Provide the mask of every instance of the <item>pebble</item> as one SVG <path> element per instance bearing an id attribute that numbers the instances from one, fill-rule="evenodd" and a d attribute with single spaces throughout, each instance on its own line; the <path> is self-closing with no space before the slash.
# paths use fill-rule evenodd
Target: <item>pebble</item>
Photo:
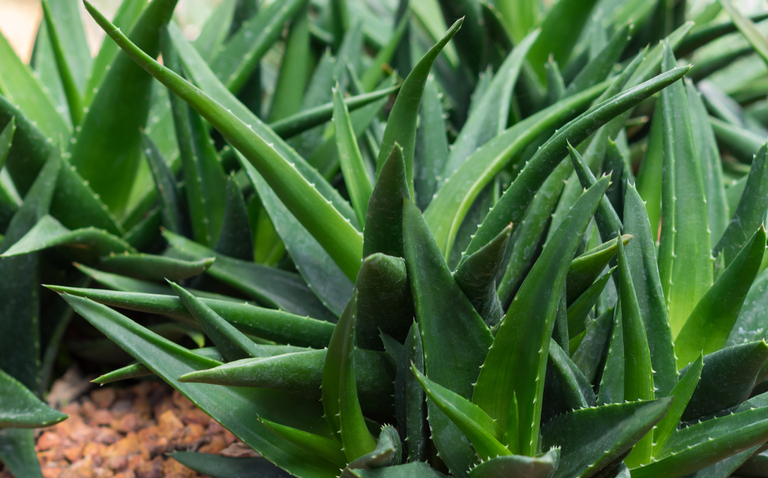
<path id="1" fill-rule="evenodd" d="M 174 451 L 195 451 L 226 456 L 256 456 L 254 452 L 223 427 L 197 408 L 182 395 L 163 383 L 148 380 L 126 388 L 106 387 L 97 389 L 63 406 L 61 410 L 70 415 L 68 419 L 52 427 L 37 431 L 36 450 L 44 478 L 199 478 L 204 477 L 165 455 Z M 11 478 L 10 473 L 4 470 L 0 462 L 0 478 Z"/>

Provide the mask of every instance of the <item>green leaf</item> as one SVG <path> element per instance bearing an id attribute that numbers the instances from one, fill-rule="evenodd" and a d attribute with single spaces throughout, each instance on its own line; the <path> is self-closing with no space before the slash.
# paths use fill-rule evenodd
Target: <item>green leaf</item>
<path id="1" fill-rule="evenodd" d="M 0 431 L 0 458 L 8 471 L 17 476 L 22 476 L 32 478 L 43 478 L 35 447 L 35 439 L 33 430 L 21 429 L 5 429 Z"/>
<path id="2" fill-rule="evenodd" d="M 373 451 L 353 461 L 349 464 L 348 469 L 373 469 L 399 465 L 401 463 L 402 451 L 402 444 L 397 430 L 392 425 L 386 425 L 381 428 L 376 447 Z"/>
<path id="3" fill-rule="evenodd" d="M 582 109 L 609 86 L 603 83 L 555 104 L 518 123 L 487 143 L 482 148 L 467 159 L 439 190 L 425 212 L 425 217 L 444 254 L 449 255 L 460 226 L 471 206 L 482 191 L 505 166 L 532 141 L 544 131 L 560 124 L 576 110 Z M 508 220 L 489 240 L 500 232 L 510 222 L 520 224 L 525 207 L 515 216 L 514 220 Z"/>
<path id="4" fill-rule="evenodd" d="M 512 230 L 512 225 L 509 225 L 491 242 L 473 254 L 457 268 L 453 275 L 454 279 L 478 313 L 489 326 L 495 326 L 501 319 L 503 314 L 502 306 L 496 291 L 496 278 L 501 268 Z"/>
<path id="5" fill-rule="evenodd" d="M 441 177 L 448 178 L 477 150 L 490 140 L 504 132 L 507 128 L 507 120 L 509 113 L 512 91 L 526 56 L 539 35 L 540 31 L 536 30 L 527 35 L 522 41 L 517 44 L 495 73 L 493 80 L 485 91 L 462 128 L 452 146 Z"/>
<path id="6" fill-rule="evenodd" d="M 322 375 L 321 398 L 326 419 L 333 432 L 340 437 L 347 460 L 350 462 L 374 450 L 376 443 L 366 426 L 359 403 L 355 374 L 352 364 L 352 357 L 357 296 L 355 294 L 340 318 L 328 347 Z"/>
<path id="7" fill-rule="evenodd" d="M 356 345 L 364 349 L 379 350 L 383 349 L 380 333 L 384 333 L 401 342 L 406 339 L 414 314 L 412 297 L 404 259 L 376 253 L 365 258 L 355 284 L 358 296 L 355 332 Z"/>
<path id="8" fill-rule="evenodd" d="M 93 228 L 80 229 L 71 231 L 65 227 L 58 221 L 48 214 L 39 220 L 32 229 L 2 254 L 3 257 L 7 257 L 25 254 L 59 246 L 70 246 L 79 252 L 83 252 L 90 257 L 104 256 L 113 253 L 136 252 L 131 246 L 119 238 L 99 229 Z"/>
<path id="9" fill-rule="evenodd" d="M 269 113 L 269 122 L 275 122 L 300 112 L 303 94 L 310 76 L 311 70 L 312 53 L 310 47 L 309 19 L 306 7 L 297 13 L 292 22 L 286 41 L 285 49 Z"/>
<path id="10" fill-rule="evenodd" d="M 202 327 L 205 333 L 221 352 L 227 362 L 249 357 L 264 357 L 269 355 L 260 348 L 250 339 L 225 320 L 199 299 L 175 283 L 168 281 L 181 301 L 190 313 Z"/>
<path id="11" fill-rule="evenodd" d="M 514 225 L 512 234 L 511 243 L 508 247 L 511 251 L 504 274 L 499 284 L 497 292 L 503 307 L 508 307 L 531 267 L 540 250 L 539 246 L 543 241 L 547 224 L 549 224 L 552 216 L 552 212 L 560 197 L 560 193 L 563 188 L 563 182 L 572 169 L 569 163 L 563 162 L 554 170 L 541 187 L 534 197 L 528 211 L 522 221 Z"/>
<path id="12" fill-rule="evenodd" d="M 234 176 L 230 176 L 227 181 L 226 198 L 224 206 L 224 215 L 220 234 L 215 246 L 214 250 L 228 256 L 245 261 L 253 261 L 254 242 L 248 216 L 247 207 Z"/>
<path id="13" fill-rule="evenodd" d="M 353 287 L 352 283 L 318 242 L 296 218 L 279 199 L 276 194 L 250 163 L 238 154 L 239 162 L 257 191 L 260 199 L 282 241 L 307 285 L 327 308 L 337 316 L 341 314 L 352 295 Z"/>
<path id="14" fill-rule="evenodd" d="M 765 228 L 761 225 L 696 306 L 675 341 L 678 368 L 684 366 L 691 362 L 698 353 L 710 354 L 724 347 L 737 319 L 752 284 L 759 271 L 765 250 L 766 238 Z"/>
<path id="15" fill-rule="evenodd" d="M 637 175 L 636 189 L 644 202 L 645 209 L 651 226 L 652 238 L 658 238 L 661 218 L 662 177 L 663 161 L 663 128 L 662 107 L 657 107 L 654 111 L 651 123 L 648 144 L 646 152 Z"/>
<path id="16" fill-rule="evenodd" d="M 748 397 L 763 366 L 768 358 L 768 345 L 761 341 L 732 346 L 704 356 L 704 364 L 699 383 L 682 416 L 683 420 L 687 421 L 694 420 L 730 407 L 736 406 Z M 728 385 L 724 387 L 724 378 L 727 369 Z"/>
<path id="17" fill-rule="evenodd" d="M 215 147 L 212 142 L 202 118 L 188 107 L 182 100 L 174 95 L 170 95 L 174 126 L 179 147 L 189 216 L 195 241 L 203 245 L 211 247 L 216 243 L 221 230 L 226 193 L 226 177 Z M 163 48 L 164 65 L 178 74 L 181 70 L 178 57 L 170 41 L 164 41 Z"/>
<path id="18" fill-rule="evenodd" d="M 761 409 L 756 409 L 705 421 L 674 432 L 655 462 L 632 470 L 632 478 L 644 478 L 660 476 L 683 476 L 705 468 L 743 451 L 763 443 L 768 435 L 768 420 L 764 418 L 765 412 Z"/>
<path id="19" fill-rule="evenodd" d="M 426 463 L 420 462 L 414 462 L 401 465 L 372 469 L 353 469 L 348 471 L 352 478 L 445 478 L 445 475 L 435 470 Z"/>
<path id="20" fill-rule="evenodd" d="M 724 21 L 716 20 L 701 24 L 697 15 L 696 21 L 696 25 L 675 50 L 675 53 L 679 56 L 686 56 L 701 47 L 715 40 L 720 37 L 737 31 L 739 27 L 732 21 Z M 754 22 L 760 22 L 768 18 L 768 13 L 763 13 L 748 17 Z M 712 7 L 717 9 L 715 15 L 720 12 L 722 8 L 719 2 L 712 2 Z"/>
<path id="21" fill-rule="evenodd" d="M 661 89 L 680 79 L 689 67 L 681 67 L 664 73 L 636 87 L 624 91 L 596 106 L 561 129 L 542 146 L 528 163 L 487 216 L 475 235 L 467 250 L 468 255 L 484 245 L 510 222 L 517 222 L 538 189 L 567 153 L 567 141 L 578 144 L 597 128 Z"/>
<path id="22" fill-rule="evenodd" d="M 624 454 L 639 440 L 661 419 L 670 407 L 672 399 L 665 398 L 653 401 L 630 402 L 583 409 L 556 417 L 542 427 L 542 447 L 549 448 L 556 446 L 561 447 L 558 465 L 552 478 L 581 477 L 591 476 Z"/>
<path id="23" fill-rule="evenodd" d="M 240 330 L 249 334 L 277 342 L 317 348 L 327 347 L 335 325 L 328 322 L 299 316 L 276 310 L 257 307 L 247 303 L 218 300 L 201 297 L 202 302 Z M 119 291 L 110 291 L 99 289 L 86 289 L 56 286 L 46 286 L 55 291 L 87 298 L 106 305 L 153 314 L 163 315 L 189 324 L 194 320 L 177 296 Z"/>
<path id="24" fill-rule="evenodd" d="M 341 443 L 335 439 L 321 436 L 266 420 L 267 419 L 260 418 L 261 423 L 278 435 L 290 441 L 304 449 L 314 453 L 317 456 L 327 460 L 339 468 L 343 468 L 347 465 L 347 460 Z"/>
<path id="25" fill-rule="evenodd" d="M 567 308 L 567 312 L 568 332 L 570 337 L 575 337 L 585 330 L 589 324 L 589 313 L 593 309 L 615 269 L 615 267 L 606 272 L 603 276 L 599 277 L 594 283 Z"/>
<path id="26" fill-rule="evenodd" d="M 93 382 L 102 385 L 132 378 L 136 378 L 148 376 L 152 376 L 153 372 L 140 362 L 137 362 L 117 369 L 102 375 L 93 380 Z M 222 354 L 214 347 L 206 347 L 202 348 L 192 349 L 191 352 L 218 361 L 223 361 Z"/>
<path id="27" fill-rule="evenodd" d="M 511 453 L 501 441 L 502 437 L 502 430 L 496 422 L 479 407 L 460 395 L 435 383 L 420 373 L 416 367 L 412 365 L 412 371 L 416 376 L 430 399 L 467 437 L 473 445 L 481 461 L 485 461 L 500 455 L 511 455 Z"/>
<path id="28" fill-rule="evenodd" d="M 75 141 L 70 147 L 71 163 L 113 212 L 119 215 L 126 206 L 140 158 L 141 127 L 145 124 L 149 110 L 152 78 L 131 60 L 128 55 L 118 54 L 90 103 Z M 148 5 L 131 33 L 131 42 L 139 49 L 147 51 L 152 58 L 159 53 L 160 31 L 169 20 L 178 0 L 164 0 Z M 109 166 L 105 167 L 105 158 L 109 158 Z"/>
<path id="29" fill-rule="evenodd" d="M 8 155 L 11 149 L 14 135 L 16 128 L 15 120 L 12 116 L 9 122 L 5 125 L 0 133 L 0 167 L 5 165 Z"/>
<path id="30" fill-rule="evenodd" d="M 3 74 L 0 80 L 0 93 L 12 104 L 20 109 L 46 137 L 57 143 L 62 144 L 69 140 L 71 133 L 68 125 L 60 114 L 56 110 L 51 98 L 44 92 L 38 80 L 34 77 L 29 69 L 16 54 L 5 36 L 0 33 L 0 61 L 3 65 Z"/>
<path id="31" fill-rule="evenodd" d="M 338 470 L 327 462 L 319 459 L 288 441 L 274 434 L 258 421 L 257 416 L 329 437 L 330 433 L 320 415 L 320 407 L 315 403 L 286 393 L 249 388 L 219 387 L 213 395 L 209 385 L 177 382 L 176 378 L 187 373 L 219 365 L 218 362 L 198 356 L 156 335 L 122 315 L 104 306 L 82 298 L 64 294 L 64 298 L 76 311 L 124 349 L 147 366 L 203 410 L 266 458 L 296 476 L 310 478 L 331 478 L 337 476 Z"/>
<path id="32" fill-rule="evenodd" d="M 529 55 L 530 64 L 540 80 L 544 80 L 544 65 L 550 55 L 560 64 L 565 64 L 585 25 L 596 2 L 595 0 L 567 0 L 556 3 L 548 13 L 541 25 L 541 35 L 531 48 Z"/>
<path id="33" fill-rule="evenodd" d="M 315 127 L 324 124 L 333 117 L 337 117 L 335 110 L 334 102 L 322 104 L 311 108 L 306 108 L 299 112 L 269 124 L 269 126 L 276 134 L 285 139 L 289 139 Z M 343 99 L 342 103 L 347 107 L 348 113 L 369 105 L 389 96 L 400 89 L 399 84 L 388 88 L 384 88 L 373 92 L 358 95 Z"/>
<path id="34" fill-rule="evenodd" d="M 377 161 L 377 176 L 379 175 L 386 159 L 390 156 L 397 142 L 402 146 L 405 163 L 406 179 L 411 196 L 414 196 L 413 186 L 414 172 L 413 165 L 416 136 L 416 128 L 419 106 L 423 92 L 426 79 L 429 75 L 432 64 L 442 49 L 451 39 L 461 27 L 463 23 L 463 18 L 453 24 L 442 39 L 435 44 L 418 62 L 405 80 L 390 113 Z"/>
<path id="35" fill-rule="evenodd" d="M 733 125 L 711 116 L 708 118 L 717 139 L 735 158 L 744 163 L 751 163 L 754 156 L 759 150 L 763 143 L 765 138 L 739 126 Z"/>
<path id="36" fill-rule="evenodd" d="M 199 275 L 209 268 L 215 259 L 213 258 L 202 259 L 198 261 L 184 261 L 168 257 L 148 254 L 134 253 L 125 253 L 121 254 L 113 254 L 103 257 L 99 260 L 99 268 L 112 273 L 150 280 L 161 280 L 165 278 L 178 281 Z"/>
<path id="37" fill-rule="evenodd" d="M 617 237 L 621 234 L 622 225 L 620 219 L 608 197 L 603 197 L 600 202 L 597 210 L 595 214 L 595 219 L 600 235 L 604 242 Z M 591 170 L 584 162 L 579 152 L 568 143 L 570 157 L 580 182 L 585 189 L 590 187 L 596 183 L 595 177 Z M 610 150 L 613 143 L 608 139 L 608 149 Z M 623 248 L 623 244 L 619 244 L 619 250 Z"/>
<path id="38" fill-rule="evenodd" d="M 572 209 L 571 217 L 563 222 L 544 250 L 518 292 L 497 332 L 496 337 L 481 370 L 474 390 L 473 401 L 498 421 L 502 429 L 506 424 L 509 402 L 514 393 L 518 398 L 520 419 L 519 432 L 522 454 L 532 456 L 537 448 L 544 380 L 549 345 L 560 296 L 571 259 L 584 231 L 608 185 L 608 179 L 604 178 L 584 194 Z"/>
<path id="39" fill-rule="evenodd" d="M 605 242 L 596 247 L 585 252 L 574 259 L 570 265 L 566 281 L 566 287 L 568 304 L 572 304 L 579 297 L 598 279 L 610 261 L 616 255 L 618 246 L 618 238 Z M 634 236 L 626 234 L 621 237 L 623 245 L 628 245 Z"/>
<path id="40" fill-rule="evenodd" d="M 768 64 L 768 39 L 761 33 L 753 22 L 748 18 L 744 16 L 727 0 L 719 0 L 724 9 L 732 19 L 734 23 L 743 36 L 750 44 L 758 55 Z"/>
<path id="41" fill-rule="evenodd" d="M 563 350 L 555 340 L 551 339 L 549 344 L 548 373 L 547 381 L 554 377 L 553 384 L 545 383 L 545 387 L 549 387 L 554 384 L 551 388 L 545 388 L 544 403 L 545 410 L 549 400 L 562 398 L 562 407 L 556 411 L 561 412 L 569 412 L 573 410 L 594 406 L 596 402 L 596 397 L 589 382 L 578 367 L 571 360 L 568 353 Z M 557 391 L 557 397 L 548 393 Z"/>
<path id="42" fill-rule="evenodd" d="M 682 82 L 677 82 L 661 92 L 661 103 L 663 123 L 664 154 L 662 182 L 662 226 L 658 258 L 660 278 L 666 301 L 673 338 L 677 336 L 694 307 L 712 284 L 712 270 L 713 264 L 707 219 L 706 200 L 694 144 L 688 103 Z M 665 46 L 663 70 L 671 69 L 676 64 L 669 47 Z"/>
<path id="43" fill-rule="evenodd" d="M 250 457 L 245 458 L 231 457 L 195 452 L 174 452 L 167 455 L 190 468 L 213 478 L 284 478 L 286 473 L 263 457 L 254 458 Z"/>
<path id="44" fill-rule="evenodd" d="M 161 207 L 162 221 L 164 227 L 178 234 L 186 234 L 189 227 L 184 206 L 184 198 L 176 182 L 175 176 L 154 142 L 148 136 L 142 135 L 142 146 L 152 174 Z"/>
<path id="45" fill-rule="evenodd" d="M 739 344 L 751 341 L 763 339 L 766 331 L 763 326 L 768 308 L 766 301 L 768 298 L 766 291 L 768 283 L 768 274 L 764 270 L 756 279 L 753 283 L 747 295 L 738 318 L 732 329 L 726 344 L 728 346 Z"/>
<path id="46" fill-rule="evenodd" d="M 407 11 L 400 20 L 390 38 L 387 44 L 382 47 L 373 59 L 370 65 L 362 74 L 360 81 L 365 91 L 372 91 L 381 79 L 384 65 L 389 64 L 400 45 L 405 33 L 408 29 L 410 21 L 410 16 Z M 439 30 L 442 33 L 446 29 L 444 24 Z M 451 49 L 451 44 L 445 47 L 446 52 Z"/>
<path id="47" fill-rule="evenodd" d="M 366 257 L 377 252 L 396 257 L 405 257 L 403 242 L 403 199 L 411 199 L 402 148 L 396 143 L 391 153 L 380 169 L 376 183 L 370 197 L 364 231 L 364 237 L 363 256 Z"/>
<path id="48" fill-rule="evenodd" d="M 191 260 L 215 257 L 216 260 L 206 272 L 212 277 L 230 286 L 268 306 L 281 309 L 287 312 L 308 316 L 318 319 L 335 320 L 335 316 L 326 309 L 298 275 L 270 267 L 230 258 L 168 231 L 164 231 L 163 235 L 173 248 Z"/>
<path id="49" fill-rule="evenodd" d="M 720 240 L 714 248 L 714 254 L 724 254 L 725 264 L 730 264 L 745 246 L 750 242 L 748 238 L 751 232 L 757 229 L 764 220 L 766 211 L 768 207 L 768 200 L 766 196 L 768 192 L 768 144 L 764 144 L 754 157 L 744 190 L 732 218 Z"/>
<path id="50" fill-rule="evenodd" d="M 691 123 L 693 137 L 704 186 L 708 215 L 708 223 L 710 230 L 710 237 L 713 249 L 726 229 L 728 213 L 723 185 L 721 158 L 711 125 L 709 123 L 706 109 L 699 93 L 690 81 L 686 81 L 686 89 L 689 109 L 691 113 Z"/>
<path id="51" fill-rule="evenodd" d="M 598 317 L 587 326 L 584 337 L 576 350 L 572 354 L 572 360 L 584 374 L 590 383 L 594 383 L 600 366 L 603 362 L 603 358 L 607 352 L 612 330 L 614 311 L 610 309 Z"/>
<path id="52" fill-rule="evenodd" d="M 417 135 L 414 160 L 415 164 L 414 178 L 417 206 L 422 210 L 426 210 L 437 190 L 441 175 L 449 154 L 449 147 L 446 135 L 446 123 L 443 107 L 441 100 L 442 95 L 439 91 L 436 80 L 432 77 L 428 77 L 425 86 L 421 111 L 421 118 Z"/>
<path id="53" fill-rule="evenodd" d="M 669 410 L 662 420 L 656 426 L 653 433 L 653 455 L 656 456 L 664 447 L 668 439 L 677 428 L 681 418 L 699 382 L 701 376 L 703 365 L 703 357 L 701 354 L 698 359 L 688 368 L 680 380 L 669 393 L 669 397 L 674 397 L 673 403 Z"/>
<path id="54" fill-rule="evenodd" d="M 640 311 L 645 327 L 648 344 L 651 354 L 651 361 L 654 372 L 654 383 L 657 398 L 667 396 L 678 382 L 675 354 L 672 339 L 672 335 L 657 264 L 655 241 L 643 201 L 633 185 L 628 185 L 625 193 L 623 217 L 624 221 L 624 232 L 634 236 L 634 241 L 628 244 L 625 251 Z"/>
<path id="55" fill-rule="evenodd" d="M 83 113 L 81 93 L 85 80 L 85 73 L 90 68 L 91 59 L 80 19 L 79 10 L 76 2 L 68 1 L 55 2 L 59 10 L 57 15 L 53 12 L 48 1 L 44 0 L 42 4 L 44 13 L 44 19 L 52 48 L 60 79 L 65 93 L 72 124 L 76 126 L 80 123 Z M 63 38 L 67 38 L 70 48 L 65 50 L 63 44 Z M 67 31 L 60 31 L 56 21 L 57 16 L 60 23 Z M 76 70 L 79 74 L 77 83 L 74 76 Z M 67 52 L 73 52 L 68 59 Z"/>
<path id="56" fill-rule="evenodd" d="M 538 457 L 531 457 L 516 455 L 512 455 L 495 457 L 478 465 L 470 471 L 470 478 L 503 478 L 513 476 L 521 478 L 549 478 L 557 468 L 559 459 L 560 449 L 553 448 L 543 455 Z"/>
<path id="57" fill-rule="evenodd" d="M 307 0 L 280 0 L 259 11 L 255 16 L 243 23 L 242 27 L 232 36 L 210 62 L 212 69 L 223 84 L 232 92 L 238 93 L 256 68 L 259 62 L 282 32 L 284 24 L 294 16 L 305 4 Z"/>
<path id="58" fill-rule="evenodd" d="M 597 403 L 601 405 L 624 402 L 625 372 L 626 362 L 624 356 L 623 321 L 621 319 L 621 310 L 618 304 L 613 311 L 613 325 L 609 347 L 606 354 L 603 371 L 599 386 L 599 391 Z"/>
<path id="59" fill-rule="evenodd" d="M 416 315 L 423 341 L 426 374 L 436 383 L 466 398 L 470 398 L 482 363 L 493 340 L 491 333 L 453 278 L 424 219 L 413 204 L 406 200 L 403 209 L 403 230 L 406 264 L 410 280 Z M 431 402 L 428 406 L 432 437 L 448 466 L 455 475 L 466 476 L 466 470 L 477 459 L 463 433 Z"/>
<path id="60" fill-rule="evenodd" d="M 607 78 L 616 64 L 619 60 L 628 42 L 632 39 L 635 29 L 633 24 L 627 24 L 616 30 L 616 31 L 605 46 L 578 74 L 568 86 L 565 92 L 565 96 L 569 96 L 593 86 Z"/>
<path id="61" fill-rule="evenodd" d="M 638 299 L 623 244 L 619 240 L 618 245 L 618 267 L 624 347 L 625 373 L 624 400 L 630 401 L 654 399 L 654 382 L 650 351 Z M 640 440 L 626 460 L 628 466 L 647 463 L 651 460 L 653 441 L 652 433 Z"/>
<path id="62" fill-rule="evenodd" d="M 0 428 L 40 428 L 53 425 L 67 418 L 67 415 L 48 406 L 18 381 L 0 369 L 0 392 L 3 397 L 3 405 L 0 409 Z"/>
<path id="63" fill-rule="evenodd" d="M 236 0 L 224 0 L 216 6 L 208 18 L 202 26 L 199 35 L 193 44 L 195 48 L 206 61 L 210 61 L 220 50 L 230 31 L 234 16 L 236 4 Z"/>
<path id="64" fill-rule="evenodd" d="M 107 74 L 115 58 L 120 50 L 116 43 L 110 41 L 102 41 L 101 45 L 97 54 L 93 61 L 84 93 L 84 104 L 89 105 L 97 92 L 104 78 Z M 144 9 L 147 4 L 147 0 L 123 0 L 120 5 L 116 13 L 112 23 L 123 31 L 130 32 L 132 28 L 140 17 Z"/>
<path id="65" fill-rule="evenodd" d="M 270 186 L 296 217 L 329 253 L 350 279 L 354 278 L 359 269 L 362 246 L 362 238 L 352 225 L 330 204 L 323 199 L 323 195 L 308 181 L 304 175 L 275 148 L 275 142 L 269 142 L 260 135 L 267 128 L 255 121 L 249 126 L 240 119 L 239 115 L 248 118 L 256 118 L 250 113 L 243 114 L 241 105 L 232 113 L 200 90 L 185 81 L 147 56 L 111 25 L 102 15 L 89 5 L 89 11 L 103 28 L 109 30 L 111 37 L 130 53 L 137 62 L 183 99 L 187 101 L 217 129 L 221 132 L 227 141 L 240 151 L 255 165 Z M 213 80 L 217 98 L 228 98 L 226 103 L 232 111 L 232 98 L 219 90 L 221 85 Z M 187 71 L 195 71 L 187 63 L 184 53 L 179 51 Z M 180 50 L 179 43 L 171 30 L 174 45 Z M 324 182 L 320 176 L 316 184 Z M 267 139 L 273 139 L 268 134 Z"/>
<path id="66" fill-rule="evenodd" d="M 343 177 L 350 195 L 351 201 L 356 213 L 359 224 L 365 224 L 369 199 L 373 188 L 360 152 L 350 119 L 348 109 L 344 103 L 343 94 L 337 85 L 333 97 L 334 124 L 337 144 Z"/>

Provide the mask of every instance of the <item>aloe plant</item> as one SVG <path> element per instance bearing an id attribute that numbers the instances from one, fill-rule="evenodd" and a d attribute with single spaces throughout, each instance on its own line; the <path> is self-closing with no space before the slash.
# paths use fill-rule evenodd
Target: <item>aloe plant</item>
<path id="1" fill-rule="evenodd" d="M 156 374 L 261 455 L 247 460 L 178 452 L 173 458 L 209 476 L 380 477 L 683 477 L 768 476 L 763 451 L 768 439 L 768 266 L 764 221 L 768 212 L 768 122 L 764 68 L 768 43 L 759 24 L 767 15 L 746 16 L 725 0 L 696 13 L 694 27 L 682 2 L 539 1 L 447 1 L 275 0 L 258 8 L 257 2 L 223 0 L 191 43 L 171 18 L 176 0 L 125 0 L 111 21 L 85 0 L 86 11 L 108 35 L 95 59 L 90 57 L 75 0 L 46 1 L 31 64 L 23 64 L 0 35 L 0 245 L 0 267 L 6 272 L 0 290 L 0 459 L 15 476 L 41 476 L 30 428 L 46 426 L 66 418 L 40 401 L 64 346 L 80 359 L 100 362 L 100 385 Z M 79 327 L 88 322 L 105 336 L 85 342 L 66 333 L 72 316 Z M 739 38 L 742 47 L 724 54 L 719 44 Z M 727 66 L 747 54 L 748 74 Z"/>

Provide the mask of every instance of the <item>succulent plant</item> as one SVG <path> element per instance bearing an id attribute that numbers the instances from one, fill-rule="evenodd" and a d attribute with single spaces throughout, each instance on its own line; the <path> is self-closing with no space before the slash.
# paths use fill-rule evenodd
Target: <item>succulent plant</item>
<path id="1" fill-rule="evenodd" d="M 0 458 L 15 476 L 41 476 L 30 428 L 46 426 L 66 418 L 40 401 L 63 345 L 72 355 L 102 363 L 101 384 L 156 374 L 261 455 L 245 461 L 186 452 L 172 456 L 209 476 L 382 477 L 682 477 L 768 476 L 768 387 L 766 214 L 768 207 L 767 41 L 758 22 L 767 16 L 745 17 L 726 0 L 687 10 L 686 3 L 562 0 L 546 7 L 539 1 L 275 0 L 259 7 L 255 0 L 222 0 L 192 43 L 171 19 L 177 0 L 124 0 L 112 22 L 86 1 L 84 7 L 109 37 L 91 59 L 75 0 L 46 1 L 31 65 L 23 64 L 0 35 L 0 228 L 3 232 L 0 295 Z M 106 337 L 77 342 L 63 339 L 74 312 Z M 694 65 L 679 66 L 676 57 L 692 59 Z"/>

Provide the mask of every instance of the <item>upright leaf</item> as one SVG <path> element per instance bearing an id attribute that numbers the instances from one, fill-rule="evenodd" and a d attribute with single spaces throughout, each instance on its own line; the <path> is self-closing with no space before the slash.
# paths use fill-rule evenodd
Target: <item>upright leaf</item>
<path id="1" fill-rule="evenodd" d="M 411 284 L 417 318 L 423 342 L 426 374 L 436 383 L 466 398 L 470 398 L 473 391 L 472 385 L 476 380 L 487 351 L 493 341 L 493 336 L 454 280 L 422 216 L 413 204 L 406 200 L 403 210 L 403 230 L 406 264 Z M 470 465 L 475 462 L 475 454 L 465 436 L 433 402 L 428 405 L 432 438 L 440 450 L 444 460 L 455 475 L 466 476 Z"/>
<path id="2" fill-rule="evenodd" d="M 745 244 L 749 243 L 749 235 L 763 223 L 768 206 L 768 144 L 764 144 L 754 157 L 740 200 L 724 233 L 714 249 L 715 254 L 722 254 L 726 265 L 731 263 Z"/>
<path id="3" fill-rule="evenodd" d="M 141 127 L 145 124 L 149 110 L 152 78 L 126 54 L 118 54 L 94 96 L 82 121 L 82 127 L 70 148 L 71 163 L 113 212 L 119 215 L 126 206 L 140 158 Z M 131 42 L 154 58 L 159 53 L 160 31 L 169 20 L 178 0 L 164 0 L 149 4 L 131 32 Z"/>
<path id="4" fill-rule="evenodd" d="M 661 237 L 659 249 L 659 271 L 673 336 L 677 336 L 694 307 L 712 284 L 712 261 L 705 195 L 692 132 L 690 113 L 683 82 L 677 82 L 662 91 L 661 98 L 663 125 L 664 165 L 662 179 L 662 212 Z M 669 46 L 665 46 L 663 69 L 668 71 L 676 62 Z"/>
<path id="5" fill-rule="evenodd" d="M 709 354 L 724 347 L 742 308 L 746 297 L 759 270 L 765 250 L 766 236 L 765 228 L 762 224 L 698 303 L 686 322 L 675 342 L 678 367 L 686 366 L 700 353 Z"/>
<path id="6" fill-rule="evenodd" d="M 354 296 L 341 316 L 330 341 L 323 371 L 322 390 L 322 400 L 324 412 L 329 425 L 334 432 L 340 436 L 347 459 L 350 462 L 374 450 L 376 443 L 367 428 L 359 404 L 352 359 L 356 302 L 358 297 Z"/>
<path id="7" fill-rule="evenodd" d="M 627 246 L 625 251 L 640 312 L 644 324 L 654 372 L 654 383 L 657 397 L 666 396 L 677 383 L 677 376 L 671 331 L 657 264 L 655 242 L 651 233 L 651 228 L 642 199 L 633 185 L 628 185 L 624 201 L 624 231 L 635 236 L 634 241 Z"/>
<path id="8" fill-rule="evenodd" d="M 707 113 L 699 93 L 690 81 L 686 81 L 686 89 L 691 119 L 692 131 L 705 191 L 711 240 L 713 247 L 719 241 L 727 226 L 727 217 L 728 213 L 723 185 L 721 159 L 712 128 L 707 119 Z"/>
<path id="9" fill-rule="evenodd" d="M 562 223 L 529 274 L 509 308 L 481 370 L 474 389 L 473 402 L 477 404 L 496 420 L 502 428 L 506 425 L 510 399 L 516 394 L 519 405 L 519 434 L 522 454 L 531 456 L 537 451 L 541 412 L 541 404 L 548 352 L 548 346 L 561 293 L 572 257 L 584 231 L 608 185 L 608 179 L 604 178 L 585 193 L 574 206 L 571 216 Z"/>
<path id="10" fill-rule="evenodd" d="M 453 24 L 442 39 L 430 49 L 414 67 L 404 82 L 389 117 L 377 161 L 377 177 L 381 170 L 385 161 L 390 155 L 395 147 L 395 143 L 399 143 L 402 147 L 406 168 L 406 179 L 411 196 L 414 196 L 413 182 L 414 176 L 413 164 L 416 134 L 416 124 L 424 86 L 432 65 L 440 52 L 462 26 L 463 18 Z"/>
<path id="11" fill-rule="evenodd" d="M 369 199 L 373 188 L 360 152 L 350 119 L 347 107 L 344 103 L 343 94 L 337 85 L 333 97 L 334 122 L 337 145 L 342 172 L 359 224 L 365 224 Z"/>

